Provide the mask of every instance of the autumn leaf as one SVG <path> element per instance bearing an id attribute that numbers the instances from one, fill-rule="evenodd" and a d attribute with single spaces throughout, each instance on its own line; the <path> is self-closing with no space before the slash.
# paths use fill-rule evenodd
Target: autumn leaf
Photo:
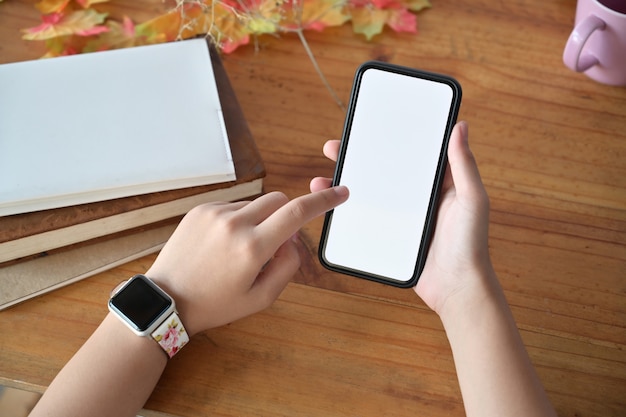
<path id="1" fill-rule="evenodd" d="M 42 24 L 23 31 L 23 38 L 29 40 L 45 40 L 48 55 L 52 56 L 163 42 L 203 35 L 211 38 L 222 52 L 230 53 L 240 46 L 249 43 L 251 37 L 265 34 L 297 32 L 302 39 L 304 30 L 315 30 L 320 31 L 329 26 L 339 26 L 351 20 L 354 33 L 363 34 L 368 41 L 383 31 L 385 24 L 395 31 L 415 33 L 417 29 L 417 18 L 415 13 L 432 5 L 429 0 L 176 0 L 174 9 L 151 20 L 136 25 L 125 16 L 121 21 L 107 18 L 107 14 L 94 11 L 93 6 L 110 0 L 39 0 L 35 5 L 42 13 Z"/>
<path id="2" fill-rule="evenodd" d="M 131 19 L 127 16 L 123 16 L 122 27 L 122 31 L 125 36 L 129 37 L 133 37 L 135 34 L 135 26 Z"/>
<path id="3" fill-rule="evenodd" d="M 285 2 L 281 0 L 261 0 L 259 1 L 255 1 L 255 7 L 249 9 L 251 19 L 248 25 L 251 32 L 255 34 L 261 34 L 274 33 L 278 30 L 278 25 L 282 18 L 282 7 Z"/>
<path id="4" fill-rule="evenodd" d="M 46 58 L 69 55 L 73 55 L 82 52 L 83 45 L 86 40 L 85 38 L 81 38 L 82 43 L 78 44 L 77 37 L 69 36 L 71 37 L 59 37 L 46 39 L 45 42 L 47 52 L 42 58 Z"/>
<path id="5" fill-rule="evenodd" d="M 211 7 L 194 2 L 183 6 L 158 17 L 135 26 L 135 37 L 134 44 L 139 45 L 170 41 L 178 39 L 185 39 L 196 36 L 209 34 L 223 52 L 228 53 L 233 51 L 239 46 L 248 43 L 250 31 L 248 27 L 249 17 L 238 11 L 239 6 L 235 7 L 225 2 L 214 2 Z"/>
<path id="6" fill-rule="evenodd" d="M 43 0 L 35 4 L 35 7 L 43 14 L 61 13 L 67 6 L 71 0 Z"/>
<path id="7" fill-rule="evenodd" d="M 121 23 L 116 21 L 110 20 L 106 22 L 107 31 L 99 35 L 100 36 L 91 37 L 84 45 L 81 52 L 91 52 L 123 48 L 141 44 L 141 39 L 136 36 L 135 25 L 127 16 L 124 16 Z"/>
<path id="8" fill-rule="evenodd" d="M 361 7 L 359 8 L 352 9 L 351 12 L 353 31 L 358 34 L 363 34 L 367 40 L 371 40 L 376 35 L 382 32 L 384 26 L 389 16 L 389 11 L 385 10 Z"/>
<path id="9" fill-rule="evenodd" d="M 176 39 L 180 31 L 181 21 L 179 13 L 173 11 L 155 18 L 135 26 L 135 37 L 144 39 L 148 43 L 164 42 Z"/>
<path id="10" fill-rule="evenodd" d="M 218 12 L 214 19 L 213 27 L 218 27 L 223 34 L 229 32 L 234 28 L 230 23 L 234 23 L 242 27 L 243 33 L 259 35 L 270 33 L 276 33 L 279 29 L 279 23 L 282 17 L 282 8 L 285 3 L 285 0 L 243 0 L 237 1 L 227 0 L 211 2 L 213 13 Z M 228 28 L 225 32 L 220 23 L 225 22 Z"/>
<path id="11" fill-rule="evenodd" d="M 231 53 L 240 46 L 248 44 L 250 40 L 250 31 L 247 26 L 247 17 L 243 15 L 234 7 L 225 3 L 217 3 L 213 2 L 212 13 L 213 18 L 210 22 L 209 28 L 206 32 L 212 37 L 219 48 L 225 53 Z"/>
<path id="12" fill-rule="evenodd" d="M 298 28 L 305 29 L 311 29 L 320 31 L 327 27 L 335 26 L 339 26 L 348 21 L 350 17 L 345 11 L 345 0 L 290 0 L 283 8 L 285 12 L 280 26 L 290 29 Z"/>
<path id="13" fill-rule="evenodd" d="M 382 32 L 385 25 L 389 26 L 393 31 L 400 32 L 417 33 L 417 18 L 413 12 L 418 11 L 430 6 L 429 0 L 350 0 L 348 8 L 351 15 L 353 28 L 354 32 L 365 36 L 367 40 L 371 40 L 374 36 Z"/>
<path id="14" fill-rule="evenodd" d="M 208 34 L 224 53 L 230 53 L 238 47 L 249 43 L 251 35 L 260 35 L 270 33 L 275 33 L 279 30 L 278 25 L 281 18 L 280 1 L 261 0 L 243 1 L 227 1 L 212 2 L 211 7 L 204 11 L 204 17 L 198 19 L 196 34 Z"/>
<path id="15" fill-rule="evenodd" d="M 306 0 L 304 4 L 303 15 L 302 17 L 305 28 L 314 27 L 317 31 L 324 27 L 341 26 L 351 18 L 345 11 L 345 0 Z"/>
<path id="16" fill-rule="evenodd" d="M 94 4 L 109 2 L 109 0 L 75 0 L 81 7 L 85 9 L 89 8 Z"/>
<path id="17" fill-rule="evenodd" d="M 21 37 L 26 40 L 43 40 L 51 38 L 76 34 L 80 36 L 88 36 L 105 32 L 109 29 L 105 26 L 99 25 L 105 21 L 107 13 L 99 13 L 92 9 L 73 11 L 69 14 L 55 13 L 42 16 L 42 24 L 33 28 L 23 30 L 24 35 Z"/>
<path id="18" fill-rule="evenodd" d="M 417 17 L 412 13 L 405 9 L 394 9 L 389 11 L 389 16 L 387 22 L 390 28 L 397 32 L 402 32 L 417 33 Z"/>
<path id="19" fill-rule="evenodd" d="M 408 9 L 414 12 L 417 12 L 423 10 L 423 9 L 432 7 L 432 6 L 429 0 L 404 0 L 402 1 L 406 4 Z"/>
<path id="20" fill-rule="evenodd" d="M 71 0 L 42 0 L 35 4 L 35 7 L 43 14 L 48 14 L 61 12 L 65 10 L 71 2 Z M 84 9 L 90 8 L 93 4 L 109 2 L 111 0 L 75 0 L 75 3 Z"/>

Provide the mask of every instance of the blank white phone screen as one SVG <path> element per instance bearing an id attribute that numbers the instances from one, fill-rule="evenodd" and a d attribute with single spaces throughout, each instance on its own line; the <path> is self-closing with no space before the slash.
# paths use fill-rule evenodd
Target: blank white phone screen
<path id="1" fill-rule="evenodd" d="M 328 231 L 324 255 L 328 263 L 406 283 L 413 277 L 436 173 L 454 93 L 452 87 L 446 83 L 418 78 L 369 67 L 363 72 L 339 183 L 349 187 L 350 196 L 347 202 L 334 209 Z"/>

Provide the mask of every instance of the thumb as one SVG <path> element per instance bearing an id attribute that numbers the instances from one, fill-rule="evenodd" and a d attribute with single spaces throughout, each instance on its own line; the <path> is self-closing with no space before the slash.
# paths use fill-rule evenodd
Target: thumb
<path id="1" fill-rule="evenodd" d="M 448 151 L 448 159 L 456 193 L 461 198 L 482 198 L 485 192 L 475 158 L 469 146 L 468 139 L 468 126 L 466 122 L 460 121 L 454 128 L 450 140 Z"/>
<path id="2" fill-rule="evenodd" d="M 272 258 L 266 265 L 255 281 L 250 292 L 258 310 L 262 310 L 272 304 L 280 295 L 288 283 L 300 267 L 300 258 L 296 243 L 291 238 L 281 245 Z"/>

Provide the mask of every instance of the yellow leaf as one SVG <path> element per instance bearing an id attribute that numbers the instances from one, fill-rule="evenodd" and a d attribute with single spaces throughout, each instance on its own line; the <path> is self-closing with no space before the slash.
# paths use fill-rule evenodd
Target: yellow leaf
<path id="1" fill-rule="evenodd" d="M 405 0 L 408 9 L 416 12 L 424 9 L 425 8 L 430 8 L 431 4 L 429 0 Z"/>
<path id="2" fill-rule="evenodd" d="M 248 23 L 250 19 L 249 15 L 239 12 L 233 8 L 223 3 L 213 3 L 212 14 L 212 18 L 209 32 L 212 37 L 224 52 L 230 53 L 240 45 L 248 43 L 249 39 L 250 31 L 248 27 Z"/>
<path id="3" fill-rule="evenodd" d="M 82 48 L 82 52 L 90 52 L 106 50 L 123 48 L 142 44 L 141 39 L 137 39 L 135 36 L 135 31 L 130 29 L 129 26 L 135 29 L 128 17 L 123 17 L 123 24 L 109 19 L 106 24 L 108 31 L 90 39 L 86 43 Z"/>
<path id="4" fill-rule="evenodd" d="M 276 32 L 277 28 L 276 23 L 270 20 L 263 17 L 254 17 L 248 21 L 248 28 L 251 33 L 258 34 L 272 33 Z"/>
<path id="5" fill-rule="evenodd" d="M 70 0 L 42 0 L 34 5 L 42 14 L 48 14 L 55 13 L 63 11 L 68 4 Z"/>
<path id="6" fill-rule="evenodd" d="M 77 34 L 83 36 L 100 33 L 109 30 L 103 26 L 98 26 L 106 20 L 107 13 L 99 13 L 92 9 L 74 11 L 68 14 L 62 14 L 58 13 L 42 16 L 43 23 L 36 27 L 23 30 L 24 34 L 22 38 L 26 40 L 43 40 L 55 37 Z"/>
<path id="7" fill-rule="evenodd" d="M 109 0 L 76 0 L 76 2 L 86 9 L 91 7 L 94 4 L 109 2 Z"/>
<path id="8" fill-rule="evenodd" d="M 302 14 L 302 26 L 305 27 L 313 26 L 317 29 L 321 29 L 330 26 L 340 26 L 350 19 L 350 17 L 345 11 L 345 0 L 304 0 Z"/>
<path id="9" fill-rule="evenodd" d="M 389 17 L 388 10 L 375 9 L 362 7 L 364 8 L 356 8 L 351 10 L 352 21 L 353 29 L 355 33 L 363 34 L 367 40 L 371 40 L 376 35 L 382 32 L 384 25 Z"/>
<path id="10" fill-rule="evenodd" d="M 154 42 L 159 38 L 163 39 L 163 41 L 167 41 L 176 39 L 180 30 L 180 14 L 174 11 L 165 14 L 135 26 L 136 36 L 144 38 L 149 42 Z"/>
<path id="11" fill-rule="evenodd" d="M 260 1 L 247 4 L 248 8 L 241 14 L 245 17 L 243 23 L 247 26 L 248 32 L 252 34 L 258 34 L 275 33 L 277 30 L 277 26 L 281 19 L 281 8 L 284 3 L 282 0 L 260 0 Z"/>

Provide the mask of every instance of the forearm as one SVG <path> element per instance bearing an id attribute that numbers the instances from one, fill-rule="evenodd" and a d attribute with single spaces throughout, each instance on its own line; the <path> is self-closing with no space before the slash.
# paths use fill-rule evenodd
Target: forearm
<path id="1" fill-rule="evenodd" d="M 115 317 L 109 314 L 90 338 L 58 374 L 33 411 L 31 416 L 135 416 L 147 400 L 160 377 L 167 363 L 166 355 L 156 342 L 147 338 L 137 336 Z"/>
<path id="2" fill-rule="evenodd" d="M 535 417 L 556 415 L 533 368 L 509 308 L 494 274 L 491 270 L 476 281 L 481 283 L 466 294 L 458 295 L 466 298 L 461 302 L 457 299 L 447 306 L 442 318 L 452 350 L 466 410 L 467 416 L 472 417 L 476 416 L 487 417 L 530 416 Z"/>

